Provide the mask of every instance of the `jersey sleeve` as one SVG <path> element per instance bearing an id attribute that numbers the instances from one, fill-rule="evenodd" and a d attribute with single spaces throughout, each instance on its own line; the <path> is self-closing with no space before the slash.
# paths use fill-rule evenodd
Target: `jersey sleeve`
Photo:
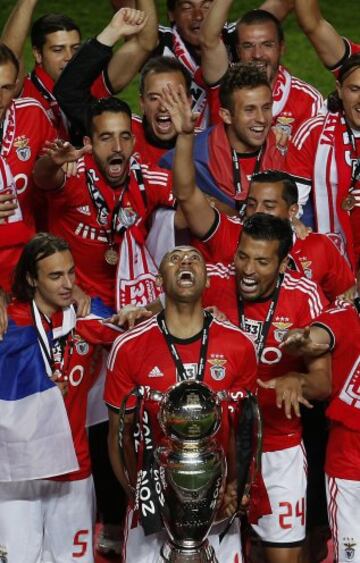
<path id="1" fill-rule="evenodd" d="M 57 133 L 44 109 L 39 106 L 38 111 L 36 116 L 34 116 L 36 120 L 34 130 L 35 131 L 39 141 L 39 145 L 42 149 L 47 141 L 54 141 L 57 137 Z M 41 151 L 38 156 L 42 156 Z"/>
<path id="2" fill-rule="evenodd" d="M 323 251 L 323 257 L 325 257 L 328 263 L 325 269 L 325 273 L 323 278 L 321 281 L 321 286 L 325 294 L 331 302 L 335 300 L 337 296 L 341 295 L 355 284 L 355 278 L 344 256 L 332 240 L 324 236 L 323 241 L 324 246 Z M 321 254 L 318 259 L 322 259 Z"/>
<path id="3" fill-rule="evenodd" d="M 113 94 L 110 82 L 106 72 L 106 70 L 103 70 L 100 75 L 96 78 L 91 87 L 91 93 L 94 98 L 98 99 L 102 98 L 106 98 L 112 96 Z"/>
<path id="4" fill-rule="evenodd" d="M 194 245 L 203 255 L 205 260 L 213 263 L 220 262 L 224 264 L 228 264 L 233 262 L 235 252 L 240 236 L 242 226 L 238 218 L 231 218 L 216 210 L 216 216 L 213 224 L 208 232 L 202 239 L 192 239 Z"/>
<path id="5" fill-rule="evenodd" d="M 147 210 L 149 214 L 158 207 L 174 207 L 175 201 L 172 190 L 172 173 L 163 169 L 154 167 L 150 167 L 144 164 L 142 167 L 143 176 L 146 184 L 147 203 L 148 207 Z"/>
<path id="6" fill-rule="evenodd" d="M 119 410 L 125 397 L 133 390 L 136 385 L 132 377 L 131 362 L 131 354 L 127 345 L 123 337 L 119 337 L 114 343 L 108 359 L 107 370 L 104 393 L 104 400 L 107 405 L 115 410 Z M 128 408 L 133 408 L 135 405 L 135 401 L 133 398 L 129 403 Z"/>
<path id="7" fill-rule="evenodd" d="M 360 52 L 360 44 L 353 42 L 347 38 L 343 37 L 344 44 L 345 50 L 344 55 L 342 58 L 336 65 L 331 67 L 327 67 L 333 74 L 337 79 L 340 70 L 342 66 L 346 61 L 349 57 Z"/>
<path id="8" fill-rule="evenodd" d="M 253 393 L 255 393 L 257 386 L 256 380 L 257 376 L 258 364 L 257 355 L 254 344 L 249 337 L 244 334 L 243 342 L 240 349 L 242 350 L 242 355 L 239 354 L 239 375 L 237 385 L 235 383 L 234 388 L 238 386 L 244 388 Z M 232 392 L 235 389 L 231 389 Z"/>

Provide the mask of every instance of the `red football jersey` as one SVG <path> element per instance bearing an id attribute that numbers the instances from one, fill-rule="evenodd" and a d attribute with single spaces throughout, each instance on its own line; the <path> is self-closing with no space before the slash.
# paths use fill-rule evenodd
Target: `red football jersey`
<path id="1" fill-rule="evenodd" d="M 106 262 L 104 255 L 108 247 L 108 239 L 111 233 L 111 214 L 117 203 L 122 189 L 118 190 L 113 189 L 109 186 L 104 186 L 104 196 L 107 202 L 111 206 L 107 225 L 99 225 L 96 209 L 87 187 L 84 161 L 80 160 L 78 166 L 78 176 L 67 179 L 65 185 L 59 190 L 47 193 L 49 205 L 49 223 L 51 232 L 66 239 L 70 245 L 76 266 L 77 281 L 82 288 L 92 296 L 99 296 L 108 306 L 115 306 L 115 293 L 116 265 L 111 265 Z M 139 226 L 146 235 L 146 220 L 156 207 L 173 205 L 171 173 L 165 170 L 150 168 L 146 165 L 142 165 L 142 170 L 147 202 L 146 214 Z M 122 208 L 138 218 L 141 211 L 137 206 L 137 201 L 133 200 L 131 194 L 126 190 L 122 199 Z M 136 182 L 132 175 L 131 182 Z M 134 183 L 134 190 L 139 188 Z M 120 241 L 117 239 L 116 250 Z"/>
<path id="2" fill-rule="evenodd" d="M 99 372 L 96 368 L 102 348 L 97 344 L 104 344 L 111 345 L 118 334 L 118 330 L 112 329 L 97 320 L 78 320 L 75 329 L 73 339 L 74 344 L 66 371 L 68 379 L 67 393 L 64 398 L 66 408 L 72 433 L 73 440 L 79 466 L 79 470 L 56 478 L 56 480 L 66 481 L 83 479 L 91 475 L 91 466 L 86 427 L 86 414 L 88 393 L 94 383 Z M 8 314 L 18 325 L 29 325 L 33 324 L 32 314 L 29 304 L 14 302 L 8 306 Z M 44 320 L 44 330 L 50 330 L 48 323 Z M 86 326 L 89 321 L 91 326 Z"/>
<path id="3" fill-rule="evenodd" d="M 132 131 L 135 136 L 136 140 L 134 148 L 134 152 L 135 156 L 140 156 L 141 161 L 152 166 L 157 165 L 161 157 L 168 151 L 170 147 L 163 147 L 157 146 L 153 144 L 147 140 L 145 134 L 142 119 L 136 115 L 132 115 Z"/>
<path id="4" fill-rule="evenodd" d="M 142 323 L 115 341 L 108 362 L 108 369 L 104 397 L 106 403 L 112 408 L 119 409 L 125 396 L 136 386 L 143 385 L 164 392 L 178 381 L 176 367 L 158 323 L 158 317 L 154 317 Z M 214 391 L 228 390 L 233 393 L 244 388 L 254 392 L 256 388 L 257 359 L 253 343 L 240 329 L 226 322 L 219 321 L 213 318 L 209 328 L 207 357 L 203 381 Z M 175 346 L 184 366 L 188 379 L 196 379 L 200 352 L 202 331 L 190 339 L 174 339 Z M 228 434 L 223 424 L 221 433 L 225 441 Z"/>
<path id="5" fill-rule="evenodd" d="M 21 97 L 31 97 L 37 100 L 43 107 L 57 132 L 58 136 L 63 139 L 69 139 L 68 126 L 66 116 L 61 112 L 60 107 L 53 93 L 55 82 L 41 66 L 37 65 L 33 69 L 34 77 L 31 74 L 25 75 Z M 108 97 L 112 95 L 106 84 L 104 75 L 103 73 L 98 76 L 91 88 L 91 94 L 96 98 Z"/>
<path id="6" fill-rule="evenodd" d="M 360 323 L 358 315 L 350 304 L 343 304 L 338 308 L 332 308 L 326 311 L 313 323 L 327 329 L 332 339 L 332 392 L 330 401 L 341 393 L 345 383 L 351 374 L 359 370 L 360 350 Z M 339 422 L 331 421 L 326 457 L 325 470 L 329 476 L 343 479 L 360 480 L 360 433 Z M 359 387 L 345 388 L 353 400 L 359 399 Z"/>
<path id="7" fill-rule="evenodd" d="M 15 182 L 18 200 L 24 221 L 29 229 L 29 237 L 36 232 L 35 225 L 35 215 L 37 208 L 35 196 L 37 192 L 32 180 L 32 171 L 36 160 L 39 156 L 46 141 L 56 138 L 56 133 L 42 106 L 35 100 L 31 98 L 20 98 L 13 101 L 6 113 L 4 123 L 4 134 L 1 149 L 1 153 L 9 166 Z M 10 290 L 10 277 L 22 250 L 22 246 L 12 246 L 12 241 L 10 236 L 8 247 L 2 246 L 0 253 L 0 262 L 2 266 L 0 270 L 0 286 L 7 290 Z M 2 240 L 6 239 L 7 223 L 0 225 Z"/>

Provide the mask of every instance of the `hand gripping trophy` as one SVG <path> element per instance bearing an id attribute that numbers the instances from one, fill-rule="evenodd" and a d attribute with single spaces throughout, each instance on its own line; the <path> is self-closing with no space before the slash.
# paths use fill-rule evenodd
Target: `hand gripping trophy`
<path id="1" fill-rule="evenodd" d="M 255 396 L 246 391 L 233 394 L 224 391 L 215 393 L 204 383 L 194 380 L 185 380 L 169 388 L 165 394 L 143 387 L 136 388 L 123 402 L 120 416 L 119 443 L 123 466 L 126 472 L 126 460 L 124 456 L 124 426 L 126 403 L 131 396 L 136 396 L 138 419 L 135 437 L 138 465 L 135 495 L 135 509 L 146 534 L 159 531 L 164 525 L 168 538 L 161 549 L 158 562 L 185 563 L 217 563 L 216 555 L 207 538 L 222 501 L 227 475 L 227 464 L 224 449 L 215 438 L 225 416 L 230 416 L 231 423 L 235 426 L 235 443 L 237 467 L 237 487 L 238 509 L 233 515 L 226 530 L 238 514 L 243 493 L 248 493 L 251 481 L 260 464 L 262 432 L 260 414 Z M 154 444 L 148 413 L 155 403 L 158 407 L 158 419 L 163 435 L 160 444 Z"/>

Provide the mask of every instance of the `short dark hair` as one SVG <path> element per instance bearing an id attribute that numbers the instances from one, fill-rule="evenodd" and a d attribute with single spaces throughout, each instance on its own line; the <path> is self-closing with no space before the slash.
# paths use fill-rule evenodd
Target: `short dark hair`
<path id="1" fill-rule="evenodd" d="M 289 207 L 293 205 L 298 203 L 298 190 L 297 185 L 294 179 L 288 174 L 284 172 L 276 170 L 264 170 L 266 171 L 259 172 L 252 175 L 250 184 L 255 183 L 282 183 L 283 186 L 282 197 Z"/>
<path id="2" fill-rule="evenodd" d="M 59 31 L 77 31 L 81 37 L 79 26 L 69 17 L 63 14 L 49 13 L 51 14 L 46 14 L 37 19 L 33 24 L 31 30 L 31 41 L 32 47 L 34 47 L 41 51 L 46 41 L 46 35 Z"/>
<path id="3" fill-rule="evenodd" d="M 19 71 L 19 62 L 13 51 L 6 45 L 2 42 L 0 42 L 0 66 L 10 63 L 13 64 L 16 70 L 16 74 L 18 75 Z"/>
<path id="4" fill-rule="evenodd" d="M 337 78 L 340 85 L 356 70 L 360 67 L 360 53 L 357 53 L 348 57 L 340 69 Z M 334 113 L 343 110 L 343 104 L 336 90 L 328 95 L 327 102 L 328 110 Z"/>
<path id="5" fill-rule="evenodd" d="M 293 245 L 293 232 L 291 226 L 290 221 L 286 219 L 282 219 L 265 213 L 255 213 L 254 215 L 246 219 L 244 223 L 242 232 L 254 240 L 277 241 L 279 242 L 278 256 L 280 262 L 287 256 Z"/>
<path id="6" fill-rule="evenodd" d="M 68 243 L 63 239 L 48 233 L 38 233 L 25 245 L 22 252 L 13 274 L 12 292 L 15 298 L 23 302 L 30 302 L 33 298 L 35 294 L 35 288 L 29 283 L 28 278 L 36 279 L 38 274 L 38 262 L 47 257 L 59 252 L 70 250 Z"/>
<path id="7" fill-rule="evenodd" d="M 221 106 L 231 112 L 233 111 L 233 99 L 232 95 L 234 91 L 246 88 L 252 89 L 260 86 L 264 86 L 268 87 L 271 93 L 271 88 L 266 73 L 265 69 L 261 69 L 256 63 L 252 62 L 243 63 L 242 62 L 231 65 L 228 69 L 224 77 L 220 86 L 219 94 Z"/>
<path id="8" fill-rule="evenodd" d="M 166 73 L 172 73 L 176 72 L 180 73 L 184 77 L 186 93 L 190 96 L 191 90 L 191 86 L 192 80 L 191 76 L 189 72 L 179 60 L 173 57 L 169 56 L 159 56 L 152 58 L 146 63 L 142 69 L 140 79 L 140 94 L 143 95 L 144 94 L 146 77 L 151 73 L 155 74 Z"/>
<path id="9" fill-rule="evenodd" d="M 270 22 L 273 23 L 276 29 L 279 43 L 284 42 L 284 33 L 280 21 L 271 13 L 265 10 L 259 9 L 254 9 L 247 12 L 237 21 L 236 28 L 236 33 L 235 37 L 238 44 L 240 35 L 239 26 L 242 25 L 250 25 L 266 23 Z"/>
<path id="10" fill-rule="evenodd" d="M 167 11 L 173 11 L 175 9 L 177 0 L 167 0 Z"/>
<path id="11" fill-rule="evenodd" d="M 93 121 L 94 117 L 101 115 L 106 112 L 115 113 L 123 113 L 127 115 L 131 122 L 132 114 L 131 110 L 128 104 L 124 101 L 118 98 L 112 97 L 106 98 L 101 98 L 95 101 L 89 107 L 87 111 L 86 128 L 86 134 L 91 136 L 93 131 Z"/>

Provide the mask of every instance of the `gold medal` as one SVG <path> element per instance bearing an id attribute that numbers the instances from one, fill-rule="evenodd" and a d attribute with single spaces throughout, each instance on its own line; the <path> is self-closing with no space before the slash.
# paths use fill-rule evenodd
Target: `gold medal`
<path id="1" fill-rule="evenodd" d="M 343 210 L 347 211 L 351 211 L 355 206 L 356 201 L 354 196 L 352 194 L 348 194 L 348 196 L 344 198 L 341 205 Z"/>
<path id="2" fill-rule="evenodd" d="M 105 252 L 104 256 L 107 264 L 114 266 L 118 263 L 118 253 L 113 247 L 109 247 Z"/>

